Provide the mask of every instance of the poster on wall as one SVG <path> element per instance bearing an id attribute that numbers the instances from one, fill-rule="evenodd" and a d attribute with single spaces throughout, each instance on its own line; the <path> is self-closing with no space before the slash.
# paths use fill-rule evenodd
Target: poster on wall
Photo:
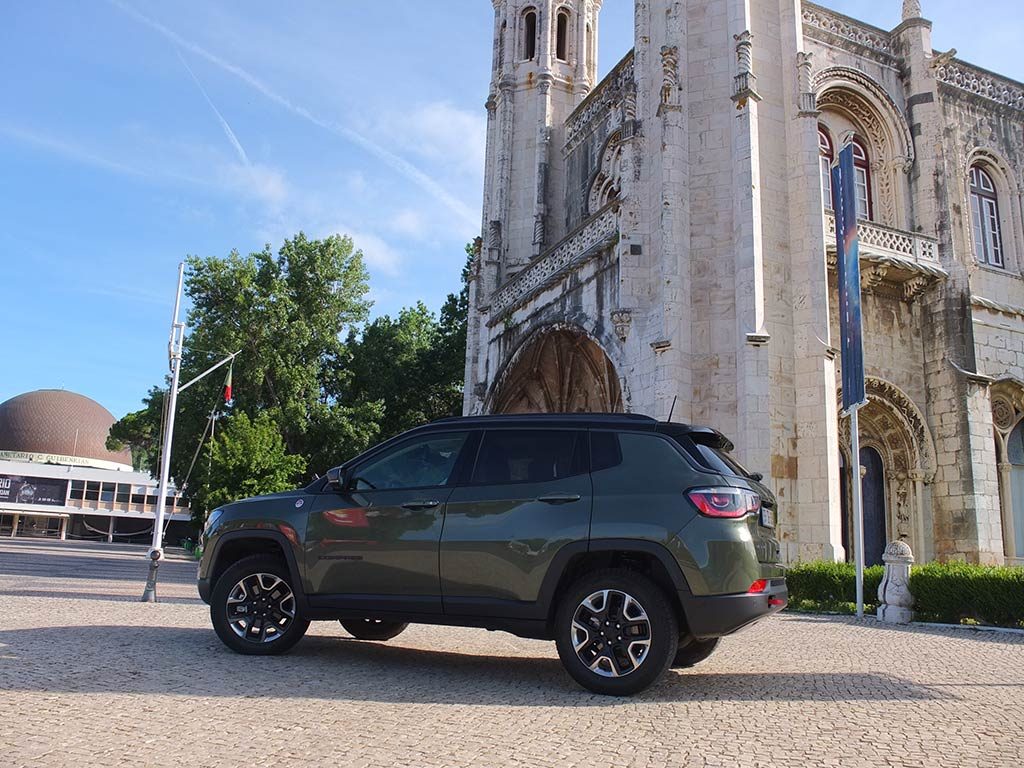
<path id="1" fill-rule="evenodd" d="M 68 481 L 48 478 L 17 476 L 0 474 L 0 503 L 30 504 L 56 506 L 65 506 L 67 495 Z"/>

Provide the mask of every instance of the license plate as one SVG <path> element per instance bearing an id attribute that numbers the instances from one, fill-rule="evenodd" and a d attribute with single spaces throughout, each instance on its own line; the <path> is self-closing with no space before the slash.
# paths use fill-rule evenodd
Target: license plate
<path id="1" fill-rule="evenodd" d="M 760 509 L 760 522 L 763 527 L 775 528 L 773 511 L 763 505 Z"/>

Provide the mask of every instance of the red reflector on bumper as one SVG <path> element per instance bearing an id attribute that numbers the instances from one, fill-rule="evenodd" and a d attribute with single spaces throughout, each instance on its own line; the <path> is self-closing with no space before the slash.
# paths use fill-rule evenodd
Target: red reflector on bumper
<path id="1" fill-rule="evenodd" d="M 778 598 L 769 598 L 768 601 L 769 606 L 775 607 L 782 606 L 786 606 L 786 601 L 782 599 Z"/>

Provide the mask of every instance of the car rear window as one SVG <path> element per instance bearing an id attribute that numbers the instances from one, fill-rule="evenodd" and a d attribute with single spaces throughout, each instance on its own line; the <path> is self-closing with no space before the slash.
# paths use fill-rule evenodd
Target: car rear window
<path id="1" fill-rule="evenodd" d="M 553 481 L 585 471 L 584 433 L 572 430 L 489 430 L 484 435 L 472 477 L 472 484 L 499 484 Z"/>
<path id="2" fill-rule="evenodd" d="M 744 477 L 750 477 L 750 473 L 730 455 L 722 450 L 695 440 L 687 436 L 673 437 L 688 455 L 702 467 L 713 472 Z"/>

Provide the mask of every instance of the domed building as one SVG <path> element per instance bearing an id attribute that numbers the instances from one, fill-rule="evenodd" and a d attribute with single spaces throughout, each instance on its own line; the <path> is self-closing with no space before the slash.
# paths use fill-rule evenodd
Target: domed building
<path id="1" fill-rule="evenodd" d="M 0 536 L 46 536 L 114 541 L 148 541 L 152 534 L 158 500 L 158 482 L 147 473 L 134 471 L 129 450 L 113 451 L 106 447 L 107 436 L 116 418 L 98 402 L 75 392 L 49 389 L 25 393 L 0 404 Z M 186 501 L 172 492 L 169 524 L 184 533 L 190 516 Z"/>

